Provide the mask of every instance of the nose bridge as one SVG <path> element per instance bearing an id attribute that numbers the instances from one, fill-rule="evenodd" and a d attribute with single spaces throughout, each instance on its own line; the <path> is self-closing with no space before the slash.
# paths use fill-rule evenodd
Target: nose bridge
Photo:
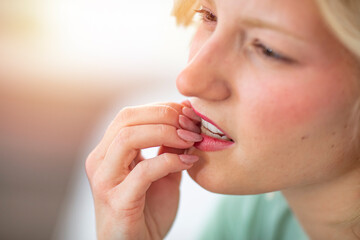
<path id="1" fill-rule="evenodd" d="M 230 85 L 228 81 L 231 79 L 231 72 L 229 66 L 232 57 L 231 50 L 231 43 L 227 42 L 225 37 L 218 33 L 214 32 L 212 36 L 206 41 L 191 59 L 184 71 L 179 76 L 177 80 L 177 85 L 180 92 L 187 96 L 198 96 L 198 97 L 210 100 L 220 100 L 228 98 L 231 92 L 230 89 Z"/>
<path id="2" fill-rule="evenodd" d="M 209 38 L 204 44 L 191 61 L 198 61 L 203 64 L 210 66 L 214 65 L 218 68 L 222 67 L 222 63 L 231 61 L 231 45 L 226 38 L 227 37 L 223 37 L 220 32 L 215 32 L 212 37 Z"/>

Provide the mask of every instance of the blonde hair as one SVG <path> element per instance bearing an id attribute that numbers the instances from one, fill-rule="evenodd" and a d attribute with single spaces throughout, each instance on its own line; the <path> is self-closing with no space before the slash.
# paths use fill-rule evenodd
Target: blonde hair
<path id="1" fill-rule="evenodd" d="M 360 0 L 316 0 L 323 17 L 329 28 L 335 35 L 343 44 L 359 61 L 357 66 L 358 78 L 356 83 L 359 87 L 360 83 L 360 15 Z M 351 140 L 359 149 L 360 139 L 360 95 L 353 107 L 353 112 L 351 118 L 348 120 L 350 121 L 349 125 L 353 127 L 353 135 Z"/>
<path id="2" fill-rule="evenodd" d="M 322 14 L 329 27 L 344 45 L 346 47 L 356 56 L 360 59 L 360 0 L 317 0 L 317 3 Z"/>
<path id="3" fill-rule="evenodd" d="M 195 15 L 195 11 L 194 10 L 199 8 L 200 3 L 196 0 L 174 0 L 174 4 L 173 13 L 171 13 L 175 16 L 177 24 L 180 25 L 187 26 L 191 24 L 194 16 Z"/>

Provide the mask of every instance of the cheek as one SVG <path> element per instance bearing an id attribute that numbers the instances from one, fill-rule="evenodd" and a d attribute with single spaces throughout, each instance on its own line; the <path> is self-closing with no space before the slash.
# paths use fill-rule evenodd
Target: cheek
<path id="1" fill-rule="evenodd" d="M 295 131 L 298 127 L 305 134 L 303 130 L 313 130 L 309 127 L 314 127 L 322 125 L 328 121 L 332 121 L 344 111 L 345 97 L 344 81 L 337 81 L 332 76 L 317 75 L 298 77 L 293 78 L 279 78 L 267 81 L 259 80 L 248 83 L 247 90 L 247 97 L 243 99 L 246 113 L 247 111 L 248 121 L 252 122 L 252 126 L 263 133 L 275 132 L 278 133 L 282 131 L 288 132 L 288 130 Z"/>

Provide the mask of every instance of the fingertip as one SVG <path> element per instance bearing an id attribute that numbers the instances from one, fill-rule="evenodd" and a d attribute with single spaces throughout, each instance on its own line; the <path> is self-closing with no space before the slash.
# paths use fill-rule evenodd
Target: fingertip
<path id="1" fill-rule="evenodd" d="M 201 133 L 201 130 L 199 126 L 194 123 L 194 122 L 184 115 L 179 115 L 179 123 L 182 128 L 187 130 L 192 131 L 196 133 Z"/>
<path id="2" fill-rule="evenodd" d="M 201 117 L 196 114 L 194 110 L 190 107 L 185 107 L 182 109 L 182 113 L 189 118 L 195 121 L 200 122 L 201 122 Z"/>
<path id="3" fill-rule="evenodd" d="M 191 106 L 191 104 L 189 100 L 187 99 L 181 102 L 181 104 L 185 106 L 190 108 Z"/>
<path id="4" fill-rule="evenodd" d="M 186 130 L 182 129 L 178 129 L 177 132 L 178 135 L 180 139 L 181 139 L 188 142 L 199 142 L 203 140 L 203 138 L 200 134 Z"/>
<path id="5" fill-rule="evenodd" d="M 192 165 L 199 160 L 199 157 L 195 155 L 181 154 L 183 155 L 179 155 L 180 160 L 184 163 L 188 165 Z"/>

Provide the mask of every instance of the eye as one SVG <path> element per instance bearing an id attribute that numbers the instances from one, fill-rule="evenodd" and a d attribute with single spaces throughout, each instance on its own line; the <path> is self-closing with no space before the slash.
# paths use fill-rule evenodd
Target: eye
<path id="1" fill-rule="evenodd" d="M 256 49 L 263 57 L 268 58 L 271 60 L 280 61 L 289 63 L 293 63 L 295 61 L 291 59 L 279 53 L 278 53 L 271 48 L 268 47 L 258 41 L 257 40 L 254 44 L 254 45 Z"/>
<path id="2" fill-rule="evenodd" d="M 217 22 L 217 16 L 210 11 L 210 10 L 203 8 L 202 8 L 198 10 L 195 10 L 196 13 L 200 14 L 202 21 L 211 23 L 213 22 Z"/>

